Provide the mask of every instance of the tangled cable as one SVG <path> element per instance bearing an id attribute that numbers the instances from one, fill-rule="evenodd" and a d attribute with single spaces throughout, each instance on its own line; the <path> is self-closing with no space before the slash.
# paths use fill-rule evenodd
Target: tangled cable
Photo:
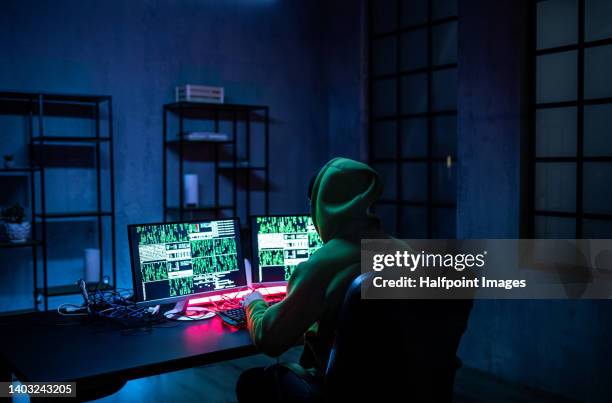
<path id="1" fill-rule="evenodd" d="M 158 325 L 165 322 L 165 318 L 157 312 L 153 313 L 146 307 L 138 307 L 136 303 L 132 300 L 132 290 L 125 288 L 120 288 L 112 290 L 103 290 L 100 283 L 97 284 L 95 289 L 90 292 L 84 280 L 80 279 L 77 284 L 83 297 L 83 305 L 79 306 L 74 304 L 62 304 L 57 308 L 57 312 L 63 316 L 88 316 L 94 318 L 104 318 L 113 320 L 121 324 L 127 329 L 144 328 L 150 330 L 154 325 Z"/>

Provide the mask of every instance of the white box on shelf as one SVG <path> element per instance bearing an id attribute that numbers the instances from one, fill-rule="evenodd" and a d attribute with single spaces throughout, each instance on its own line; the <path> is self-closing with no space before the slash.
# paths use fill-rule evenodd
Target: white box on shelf
<path id="1" fill-rule="evenodd" d="M 226 133 L 213 132 L 199 131 L 195 131 L 191 132 L 187 132 L 183 134 L 184 139 L 190 141 L 211 141 L 222 142 L 230 140 L 230 136 Z"/>
<path id="2" fill-rule="evenodd" d="M 216 103 L 220 104 L 224 103 L 224 88 L 222 87 L 205 86 L 201 85 L 185 84 L 187 85 L 175 87 L 175 98 L 176 102 L 189 102 L 212 103 Z"/>

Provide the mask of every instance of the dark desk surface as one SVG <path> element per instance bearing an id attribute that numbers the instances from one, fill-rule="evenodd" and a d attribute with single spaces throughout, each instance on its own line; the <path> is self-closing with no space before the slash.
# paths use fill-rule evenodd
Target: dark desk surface
<path id="1" fill-rule="evenodd" d="M 202 321 L 181 322 L 175 327 L 154 327 L 150 333 L 142 332 L 124 336 L 119 325 L 98 320 L 92 323 L 80 323 L 78 319 L 61 317 L 55 312 L 41 312 L 0 318 L 0 355 L 8 369 L 22 381 L 77 381 L 110 378 L 134 379 L 240 357 L 257 353 L 246 330 L 236 330 L 223 325 L 218 317 Z M 170 322 L 161 326 L 173 325 L 178 322 Z"/>

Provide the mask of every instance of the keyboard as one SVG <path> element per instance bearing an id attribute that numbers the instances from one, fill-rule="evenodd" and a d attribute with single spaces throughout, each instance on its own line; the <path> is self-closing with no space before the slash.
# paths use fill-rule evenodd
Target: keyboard
<path id="1" fill-rule="evenodd" d="M 240 328 L 245 328 L 247 325 L 246 311 L 241 306 L 240 308 L 236 308 L 224 310 L 217 311 L 217 315 L 227 324 L 233 327 Z"/>
<path id="2" fill-rule="evenodd" d="M 246 312 L 244 308 L 240 307 L 241 308 L 235 308 L 217 311 L 217 315 L 227 324 L 233 327 L 240 328 L 247 328 L 247 321 Z M 282 298 L 267 302 L 269 306 L 271 306 L 281 301 Z"/>

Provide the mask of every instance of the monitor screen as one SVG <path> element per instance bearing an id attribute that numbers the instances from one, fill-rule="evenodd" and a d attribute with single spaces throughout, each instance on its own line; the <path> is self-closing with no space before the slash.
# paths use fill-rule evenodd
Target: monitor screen
<path id="1" fill-rule="evenodd" d="M 323 244 L 309 215 L 293 215 L 289 216 L 254 216 L 251 223 L 252 231 L 253 255 L 253 282 L 270 282 L 287 281 L 298 264 L 308 259 Z"/>
<path id="2" fill-rule="evenodd" d="M 137 302 L 168 302 L 187 296 L 231 288 L 246 286 L 246 278 L 239 236 L 239 224 L 237 219 L 225 220 L 133 225 L 128 226 L 135 298 Z"/>

